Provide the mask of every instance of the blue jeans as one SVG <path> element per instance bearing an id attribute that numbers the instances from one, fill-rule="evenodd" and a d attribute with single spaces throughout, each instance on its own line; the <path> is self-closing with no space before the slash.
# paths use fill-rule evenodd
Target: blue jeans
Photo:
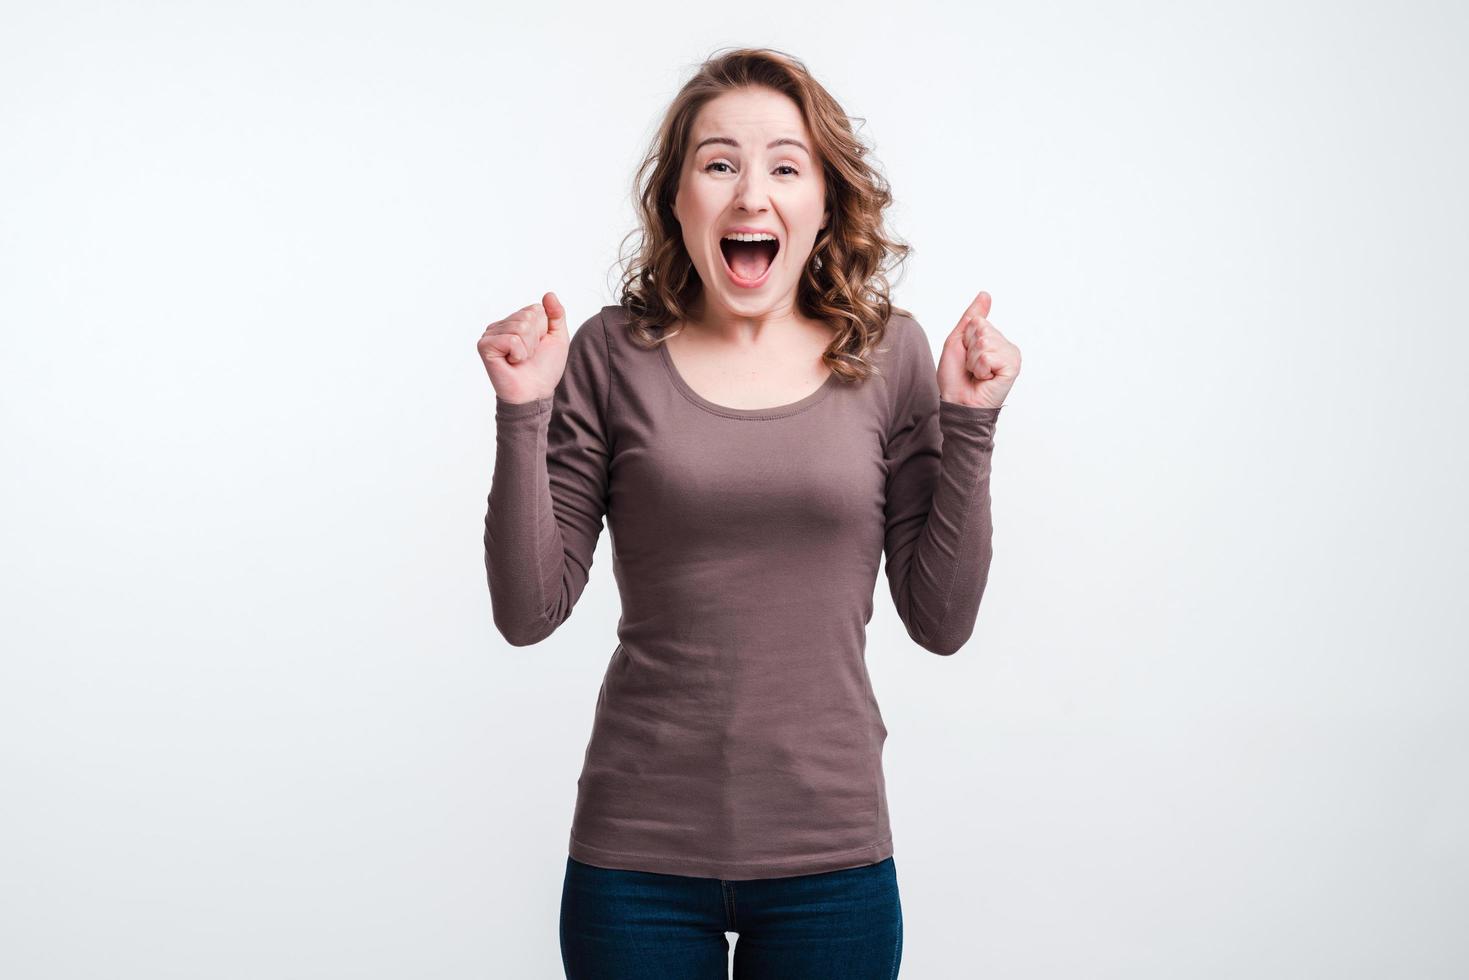
<path id="1" fill-rule="evenodd" d="M 898 975 L 902 946 L 902 913 L 893 857 L 861 867 L 791 877 L 729 880 L 603 868 L 567 857 L 560 913 L 560 944 L 567 980 L 698 980 L 729 977 L 729 932 L 738 933 L 733 968 L 735 980 L 770 978 L 892 980 Z"/>

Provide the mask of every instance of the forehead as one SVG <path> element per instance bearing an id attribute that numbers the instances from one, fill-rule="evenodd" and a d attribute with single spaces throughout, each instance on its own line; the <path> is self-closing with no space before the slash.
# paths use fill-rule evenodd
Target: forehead
<path id="1" fill-rule="evenodd" d="M 782 138 L 793 138 L 808 146 L 812 144 L 798 105 L 786 95 L 768 89 L 760 88 L 726 92 L 712 99 L 699 110 L 692 127 L 692 146 L 710 137 L 729 137 L 739 142 L 743 149 L 763 149 L 770 141 Z M 727 144 L 710 144 L 714 147 L 728 149 Z"/>

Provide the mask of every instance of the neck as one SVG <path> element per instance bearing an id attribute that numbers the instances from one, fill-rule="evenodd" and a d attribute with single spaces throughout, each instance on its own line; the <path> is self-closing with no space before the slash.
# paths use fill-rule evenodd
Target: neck
<path id="1" fill-rule="evenodd" d="M 734 345 L 757 343 L 771 335 L 801 331 L 806 325 L 806 321 L 797 311 L 793 297 L 782 300 L 771 307 L 755 313 L 743 313 L 735 311 L 716 300 L 711 302 L 706 292 L 699 299 L 685 325 L 710 338 Z"/>

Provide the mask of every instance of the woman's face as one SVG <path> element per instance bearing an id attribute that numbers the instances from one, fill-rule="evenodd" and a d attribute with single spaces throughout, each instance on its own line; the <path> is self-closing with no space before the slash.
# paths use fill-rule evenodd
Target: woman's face
<path id="1" fill-rule="evenodd" d="M 674 205 L 686 248 L 705 287 L 703 297 L 705 304 L 717 304 L 732 315 L 753 316 L 793 307 L 798 285 L 818 234 L 827 222 L 824 176 L 797 104 L 785 95 L 763 87 L 723 93 L 704 105 L 695 119 Z M 739 244 L 721 241 L 738 227 L 773 233 L 779 246 Z"/>

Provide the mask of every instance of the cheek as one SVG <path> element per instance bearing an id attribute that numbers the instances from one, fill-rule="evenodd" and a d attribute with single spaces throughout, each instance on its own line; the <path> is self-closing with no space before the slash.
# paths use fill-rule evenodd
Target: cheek
<path id="1" fill-rule="evenodd" d="M 821 196 L 804 196 L 798 201 L 793 202 L 787 213 L 800 228 L 803 235 L 807 235 L 814 239 L 819 233 L 819 227 L 825 212 L 825 204 Z"/>
<path id="2" fill-rule="evenodd" d="M 679 198 L 679 207 L 678 214 L 686 236 L 692 239 L 698 237 L 703 231 L 707 230 L 709 219 L 708 209 L 705 202 L 700 199 L 699 194 L 695 191 L 682 193 Z"/>

